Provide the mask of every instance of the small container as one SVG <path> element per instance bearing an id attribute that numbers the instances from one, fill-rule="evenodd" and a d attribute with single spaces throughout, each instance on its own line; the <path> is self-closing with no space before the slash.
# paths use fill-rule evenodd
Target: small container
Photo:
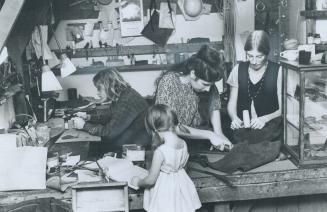
<path id="1" fill-rule="evenodd" d="M 48 128 L 48 126 L 44 124 L 41 124 L 37 126 L 36 130 L 37 140 L 40 145 L 44 144 L 48 142 L 50 138 L 50 128 Z"/>
<path id="2" fill-rule="evenodd" d="M 73 100 L 77 100 L 77 89 L 75 88 L 68 88 L 67 90 L 68 100 L 71 100 L 69 101 Z"/>
<path id="3" fill-rule="evenodd" d="M 174 54 L 172 53 L 167 53 L 166 56 L 167 64 L 174 64 L 175 62 Z"/>
<path id="4" fill-rule="evenodd" d="M 122 157 L 129 160 L 133 162 L 144 162 L 145 158 L 145 148 L 143 146 L 135 144 L 127 144 L 122 146 L 123 151 L 122 153 Z"/>
<path id="5" fill-rule="evenodd" d="M 314 38 L 313 33 L 308 33 L 307 40 L 307 44 L 313 44 L 314 42 Z"/>
<path id="6" fill-rule="evenodd" d="M 320 34 L 315 34 L 314 37 L 314 44 L 320 44 L 321 43 L 321 39 Z"/>

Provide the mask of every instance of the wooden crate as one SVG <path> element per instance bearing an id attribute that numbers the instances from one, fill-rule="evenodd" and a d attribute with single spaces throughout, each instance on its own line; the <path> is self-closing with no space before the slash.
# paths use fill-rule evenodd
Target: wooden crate
<path id="1" fill-rule="evenodd" d="M 115 211 L 122 211 L 127 212 L 129 211 L 128 188 L 127 183 L 115 182 L 111 183 L 96 183 L 80 184 L 72 187 L 72 206 L 74 212 L 104 211 L 108 212 Z"/>

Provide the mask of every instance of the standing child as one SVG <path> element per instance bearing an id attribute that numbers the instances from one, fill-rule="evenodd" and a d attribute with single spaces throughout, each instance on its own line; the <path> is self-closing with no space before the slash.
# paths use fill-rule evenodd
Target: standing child
<path id="1" fill-rule="evenodd" d="M 160 104 L 150 107 L 145 118 L 145 123 L 148 133 L 152 135 L 153 148 L 155 149 L 150 170 L 148 176 L 143 179 L 136 177 L 132 178 L 132 184 L 146 188 L 144 195 L 144 210 L 151 212 L 191 212 L 201 207 L 201 203 L 194 185 L 184 168 L 187 162 L 189 156 L 187 148 L 186 142 L 176 135 L 176 131 L 182 131 L 187 134 L 187 129 L 178 123 L 178 120 L 176 115 L 168 106 Z"/>

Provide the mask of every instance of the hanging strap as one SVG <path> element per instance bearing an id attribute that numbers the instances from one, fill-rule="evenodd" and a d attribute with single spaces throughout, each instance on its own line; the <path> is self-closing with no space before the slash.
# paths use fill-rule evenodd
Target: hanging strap
<path id="1" fill-rule="evenodd" d="M 151 0 L 149 10 L 150 8 L 150 18 L 149 22 L 150 20 L 150 25 L 153 32 L 154 32 L 153 22 L 153 18 L 152 17 L 154 12 L 151 11 L 156 10 L 156 1 L 155 0 Z"/>
<path id="2" fill-rule="evenodd" d="M 151 0 L 149 8 L 150 10 L 150 24 L 152 31 L 154 31 L 153 22 L 153 18 L 151 18 L 153 14 L 152 10 L 153 11 L 157 9 L 156 6 L 156 2 L 155 0 Z M 167 0 L 169 11 L 171 20 L 174 26 L 174 23 L 172 13 L 172 9 L 171 5 L 170 0 Z M 174 27 L 175 29 L 175 26 Z"/>
<path id="3" fill-rule="evenodd" d="M 170 0 L 167 0 L 169 10 L 171 21 L 173 25 L 174 29 L 175 27 L 173 19 L 172 9 L 171 5 Z"/>

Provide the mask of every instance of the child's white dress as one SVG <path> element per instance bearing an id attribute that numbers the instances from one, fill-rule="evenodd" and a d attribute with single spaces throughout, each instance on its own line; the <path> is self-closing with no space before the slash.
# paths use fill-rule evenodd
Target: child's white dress
<path id="1" fill-rule="evenodd" d="M 146 211 L 151 212 L 191 212 L 201 207 L 201 203 L 200 201 L 195 187 L 189 176 L 187 174 L 184 169 L 189 156 L 186 144 L 184 140 L 184 146 L 180 149 L 175 149 L 164 144 L 158 147 L 157 151 L 158 150 L 162 153 L 164 157 L 164 161 L 161 167 L 160 173 L 154 187 L 150 189 L 146 189 L 144 193 L 144 201 L 143 206 Z"/>

